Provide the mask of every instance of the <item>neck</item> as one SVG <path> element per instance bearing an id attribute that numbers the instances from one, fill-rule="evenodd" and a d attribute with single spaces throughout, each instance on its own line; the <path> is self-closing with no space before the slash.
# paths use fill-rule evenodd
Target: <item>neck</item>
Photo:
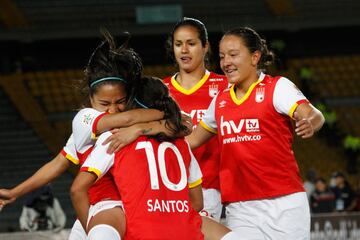
<path id="1" fill-rule="evenodd" d="M 185 70 L 181 69 L 180 68 L 179 73 L 176 77 L 176 80 L 182 87 L 186 89 L 190 89 L 198 83 L 202 78 L 205 74 L 206 70 L 205 67 L 200 67 L 202 68 L 198 68 L 191 72 L 186 72 Z"/>
<path id="2" fill-rule="evenodd" d="M 250 76 L 243 81 L 238 81 L 240 82 L 235 83 L 235 91 L 238 98 L 240 98 L 244 95 L 246 94 L 246 93 L 249 89 L 252 84 L 258 81 L 259 77 L 260 76 L 256 73 Z"/>

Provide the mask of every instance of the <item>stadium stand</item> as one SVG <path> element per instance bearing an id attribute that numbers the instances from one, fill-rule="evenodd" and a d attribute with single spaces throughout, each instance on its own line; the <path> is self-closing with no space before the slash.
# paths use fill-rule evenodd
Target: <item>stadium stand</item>
<path id="1" fill-rule="evenodd" d="M 36 133 L 23 119 L 5 93 L 4 89 L 0 88 L 0 142 L 1 164 L 0 178 L 1 180 L 1 187 L 10 188 L 24 180 L 35 172 L 42 165 L 53 157 L 46 146 Z M 68 228 L 72 223 L 75 218 L 69 196 L 68 191 L 72 178 L 69 173 L 62 176 L 53 183 L 54 191 L 59 200 L 63 205 L 68 219 L 67 224 Z M 18 220 L 21 212 L 22 198 L 21 198 L 13 204 L 3 209 L 0 215 L 0 232 L 7 231 L 15 231 L 19 230 L 19 225 Z"/>

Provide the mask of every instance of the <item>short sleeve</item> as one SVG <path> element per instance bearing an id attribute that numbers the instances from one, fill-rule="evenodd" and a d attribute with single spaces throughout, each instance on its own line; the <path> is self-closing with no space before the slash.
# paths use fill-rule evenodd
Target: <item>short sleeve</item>
<path id="1" fill-rule="evenodd" d="M 216 100 L 219 94 L 217 94 L 212 100 L 208 108 L 205 113 L 205 114 L 200 122 L 201 126 L 210 132 L 216 134 L 217 132 L 217 125 L 215 117 L 215 108 Z"/>
<path id="2" fill-rule="evenodd" d="M 80 170 L 80 171 L 91 172 L 95 173 L 96 174 L 98 178 L 100 178 L 106 174 L 113 165 L 114 163 L 115 154 L 114 153 L 110 154 L 107 153 L 107 150 L 110 143 L 103 145 L 103 143 L 110 135 L 111 137 L 111 132 L 106 132 L 102 134 L 101 134 L 96 142 L 96 143 L 92 151 L 82 166 Z"/>
<path id="3" fill-rule="evenodd" d="M 97 111 L 97 110 L 90 108 L 86 108 L 79 111 L 74 118 L 72 123 L 72 127 L 75 145 L 76 149 L 79 153 L 83 153 L 87 150 L 92 146 L 93 146 L 96 139 L 96 129 L 98 121 L 107 113 Z"/>
<path id="4" fill-rule="evenodd" d="M 76 150 L 74 140 L 73 133 L 69 138 L 66 144 L 63 148 L 61 152 L 62 155 L 67 159 L 73 163 L 77 165 L 79 164 L 79 159 L 78 159 Z"/>
<path id="5" fill-rule="evenodd" d="M 189 173 L 188 180 L 189 188 L 193 188 L 201 184 L 202 182 L 202 173 L 198 163 L 190 148 L 189 144 L 187 143 L 189 151 L 191 158 L 189 169 Z"/>
<path id="6" fill-rule="evenodd" d="M 308 101 L 301 91 L 299 90 L 295 84 L 288 79 L 283 77 L 278 80 L 278 81 L 275 86 L 273 100 L 273 104 L 277 112 L 288 116 L 293 117 L 293 114 L 297 107 L 298 106 L 303 103 L 308 103 Z"/>

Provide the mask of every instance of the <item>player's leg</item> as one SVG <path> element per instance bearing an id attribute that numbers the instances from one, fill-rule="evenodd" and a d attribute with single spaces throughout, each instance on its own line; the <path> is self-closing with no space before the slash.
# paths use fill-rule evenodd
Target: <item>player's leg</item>
<path id="1" fill-rule="evenodd" d="M 262 209 L 260 210 L 258 205 L 257 205 L 259 201 L 247 201 L 243 202 L 237 202 L 226 205 L 226 214 L 225 225 L 234 232 L 238 234 L 244 239 L 251 240 L 264 240 L 266 239 L 263 232 L 258 226 L 261 225 L 263 220 L 259 214 L 262 214 Z"/>
<path id="2" fill-rule="evenodd" d="M 68 240 L 85 240 L 87 239 L 87 235 L 81 224 L 79 220 L 76 220 L 70 232 L 70 234 L 68 238 Z"/>
<path id="3" fill-rule="evenodd" d="M 98 225 L 97 225 L 92 228 L 91 229 L 88 234 L 88 240 L 99 240 L 103 239 L 110 240 L 121 240 L 120 234 L 118 232 L 115 228 L 109 225 L 105 224 L 100 224 Z"/>
<path id="4" fill-rule="evenodd" d="M 126 222 L 125 215 L 122 208 L 122 201 L 103 201 L 96 204 L 90 208 L 89 213 L 88 224 L 87 229 L 90 238 L 90 231 L 92 234 L 92 240 L 99 239 L 112 239 L 105 236 L 115 236 L 113 229 L 120 235 L 113 239 L 122 239 L 124 236 L 126 226 Z"/>
<path id="5" fill-rule="evenodd" d="M 215 189 L 205 189 L 203 187 L 204 210 L 208 215 L 206 216 L 209 216 L 219 222 L 220 220 L 222 210 L 221 195 L 219 191 Z"/>
<path id="6" fill-rule="evenodd" d="M 240 240 L 242 239 L 240 235 L 232 231 L 228 228 L 212 219 L 213 218 L 206 217 L 202 217 L 202 225 L 201 230 L 204 235 L 204 239 L 207 240 Z"/>
<path id="7" fill-rule="evenodd" d="M 307 197 L 305 192 L 300 192 L 269 200 L 271 203 L 267 209 L 269 217 L 264 217 L 264 221 L 265 220 L 261 226 L 262 231 L 266 234 L 266 239 L 273 240 L 277 239 L 310 240 L 310 212 Z"/>

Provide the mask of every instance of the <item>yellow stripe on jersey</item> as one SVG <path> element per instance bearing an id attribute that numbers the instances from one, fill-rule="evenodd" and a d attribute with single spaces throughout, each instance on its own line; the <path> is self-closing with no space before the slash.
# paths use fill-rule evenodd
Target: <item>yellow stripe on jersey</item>
<path id="1" fill-rule="evenodd" d="M 303 99 L 301 100 L 296 102 L 290 109 L 288 115 L 289 116 L 292 118 L 293 118 L 294 113 L 298 106 L 304 103 L 308 103 L 308 100 L 307 99 Z"/>
<path id="2" fill-rule="evenodd" d="M 188 184 L 189 188 L 193 188 L 199 186 L 202 182 L 202 178 L 201 178 L 196 181 L 192 183 L 190 183 Z"/>
<path id="3" fill-rule="evenodd" d="M 299 105 L 300 104 L 296 103 L 290 108 L 290 110 L 288 114 L 292 119 L 293 117 L 293 115 L 296 109 Z"/>
<path id="4" fill-rule="evenodd" d="M 92 172 L 96 174 L 99 179 L 101 175 L 101 171 L 98 170 L 98 169 L 90 167 L 88 167 L 87 170 L 87 172 Z"/>
<path id="5" fill-rule="evenodd" d="M 92 132 L 91 135 L 91 140 L 97 140 L 98 137 L 97 137 L 95 133 Z"/>
<path id="6" fill-rule="evenodd" d="M 259 80 L 252 84 L 249 88 L 245 95 L 240 99 L 237 99 L 237 98 L 234 87 L 235 87 L 235 84 L 231 86 L 230 91 L 230 93 L 231 97 L 235 104 L 239 105 L 241 104 L 248 98 L 252 91 L 258 83 L 262 81 L 262 80 L 259 79 Z"/>
<path id="7" fill-rule="evenodd" d="M 201 126 L 208 131 L 214 134 L 217 134 L 217 130 L 214 129 L 208 126 L 201 120 L 200 123 Z"/>
<path id="8" fill-rule="evenodd" d="M 175 77 L 177 75 L 172 76 L 171 81 L 171 82 L 175 89 L 176 89 L 180 92 L 184 94 L 189 95 L 195 92 L 196 91 L 206 82 L 210 75 L 210 72 L 208 71 L 206 71 L 204 75 L 199 82 L 198 82 L 190 89 L 186 89 L 181 86 L 176 80 Z"/>
<path id="9" fill-rule="evenodd" d="M 79 163 L 79 160 L 73 157 L 69 154 L 66 154 L 65 158 L 67 159 L 76 165 L 80 164 Z"/>

